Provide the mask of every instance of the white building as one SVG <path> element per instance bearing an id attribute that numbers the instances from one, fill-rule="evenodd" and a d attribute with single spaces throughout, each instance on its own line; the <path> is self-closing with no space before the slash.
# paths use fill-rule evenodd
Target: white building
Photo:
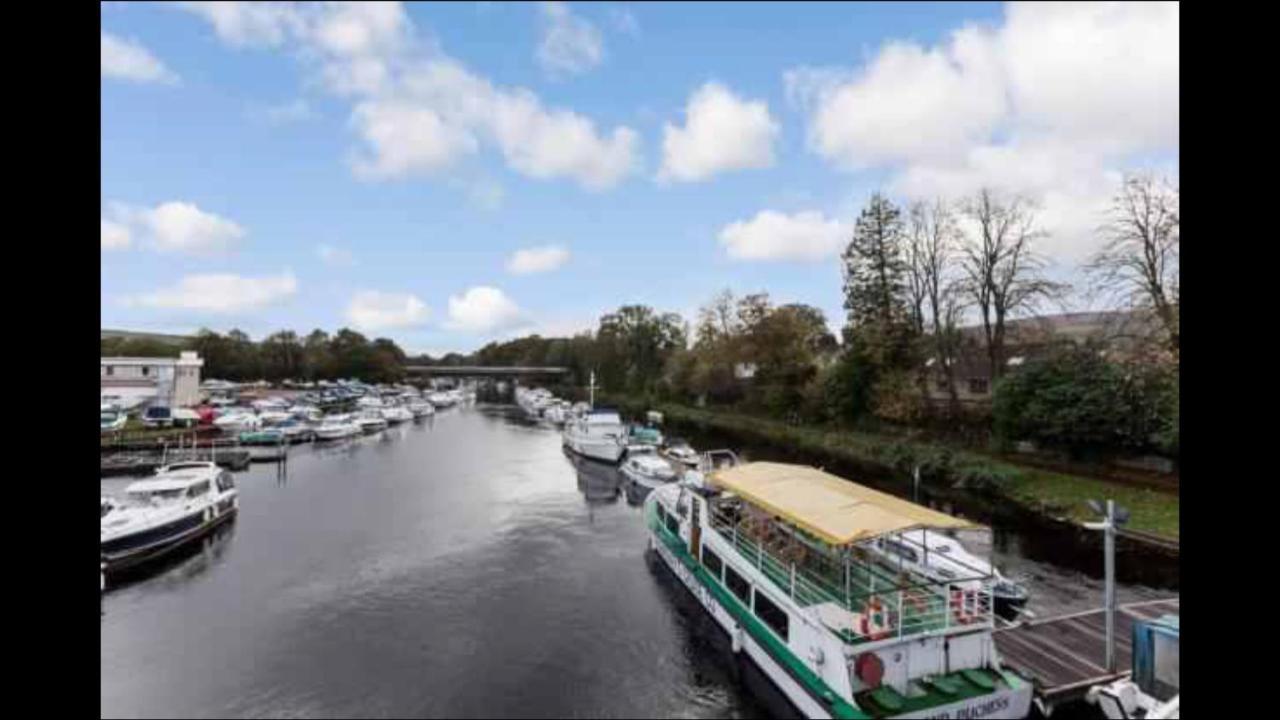
<path id="1" fill-rule="evenodd" d="M 100 384 L 101 394 L 104 400 L 109 396 L 115 396 L 124 407 L 131 407 L 148 404 L 171 407 L 188 407 L 196 404 L 200 398 L 200 372 L 203 362 L 194 351 L 182 351 L 179 358 L 101 357 Z"/>

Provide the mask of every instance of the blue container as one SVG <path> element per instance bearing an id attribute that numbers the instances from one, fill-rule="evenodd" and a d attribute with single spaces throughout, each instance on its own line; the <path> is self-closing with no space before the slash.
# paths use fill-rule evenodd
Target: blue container
<path id="1" fill-rule="evenodd" d="M 1143 692 L 1162 701 L 1168 700 L 1179 693 L 1179 616 L 1167 615 L 1157 619 L 1148 621 L 1136 620 L 1133 625 L 1133 679 Z"/>

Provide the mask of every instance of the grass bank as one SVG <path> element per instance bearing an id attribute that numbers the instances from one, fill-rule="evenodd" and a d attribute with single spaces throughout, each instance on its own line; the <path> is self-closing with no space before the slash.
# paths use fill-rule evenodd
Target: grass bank
<path id="1" fill-rule="evenodd" d="M 1038 513 L 1079 522 L 1094 519 L 1086 500 L 1110 498 L 1132 511 L 1128 528 L 1175 539 L 1179 537 L 1179 500 L 1178 495 L 1021 465 L 967 450 L 872 433 L 812 426 L 793 426 L 780 421 L 740 414 L 732 411 L 697 408 L 671 403 L 658 403 L 648 407 L 627 398 L 611 397 L 605 399 L 634 413 L 650 409 L 661 411 L 670 422 L 691 423 L 743 437 L 834 458 L 850 465 L 908 476 L 916 465 L 921 467 L 922 483 L 964 488 L 1009 500 Z"/>

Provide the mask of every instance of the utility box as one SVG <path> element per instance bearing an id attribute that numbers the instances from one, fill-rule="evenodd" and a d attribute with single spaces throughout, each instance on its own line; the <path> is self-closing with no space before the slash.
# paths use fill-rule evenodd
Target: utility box
<path id="1" fill-rule="evenodd" d="M 1135 620 L 1133 627 L 1133 679 L 1143 692 L 1161 701 L 1166 701 L 1179 694 L 1179 616 L 1167 615 L 1154 620 Z"/>

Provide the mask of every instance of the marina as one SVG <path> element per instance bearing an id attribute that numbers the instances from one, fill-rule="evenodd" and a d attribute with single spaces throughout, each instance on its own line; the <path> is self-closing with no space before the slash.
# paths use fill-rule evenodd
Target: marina
<path id="1" fill-rule="evenodd" d="M 102 683 L 103 715 L 158 716 L 169 714 L 252 716 L 291 714 L 707 716 L 791 716 L 798 710 L 770 673 L 735 651 L 736 642 L 657 551 L 647 551 L 654 518 L 650 497 L 680 489 L 675 481 L 635 482 L 619 467 L 565 449 L 561 430 L 514 407 L 480 405 L 459 408 L 378 432 L 291 446 L 287 468 L 254 464 L 234 475 L 239 498 L 237 517 L 143 573 L 104 581 Z M 1090 659 L 1098 645 L 1072 646 L 1102 594 L 1097 580 L 1017 554 L 1020 543 L 997 530 L 988 542 L 968 548 L 992 555 L 993 564 L 1027 580 L 1035 619 L 1005 630 L 994 618 L 969 627 L 986 627 L 1005 665 L 1003 675 L 939 680 L 934 693 L 982 694 L 984 679 L 1037 690 L 1037 698 L 1061 703 L 1054 715 L 1099 717 L 1064 670 L 1034 665 L 1037 654 L 1065 649 Z M 1122 585 L 1118 593 L 1126 610 L 1169 597 L 1158 589 Z M 207 662 L 226 668 L 216 681 L 152 684 L 144 679 L 163 669 L 172 677 L 197 678 Z M 886 717 L 901 700 L 894 689 L 862 701 Z M 121 494 L 133 479 L 103 478 L 103 497 Z M 193 611 L 236 623 L 194 626 L 184 620 Z M 549 691 L 568 681 L 583 691 L 569 695 Z M 512 671 L 497 675 L 484 670 L 499 665 Z M 193 644 L 203 648 L 199 656 L 182 651 Z M 848 632 L 864 631 L 856 619 Z"/>

